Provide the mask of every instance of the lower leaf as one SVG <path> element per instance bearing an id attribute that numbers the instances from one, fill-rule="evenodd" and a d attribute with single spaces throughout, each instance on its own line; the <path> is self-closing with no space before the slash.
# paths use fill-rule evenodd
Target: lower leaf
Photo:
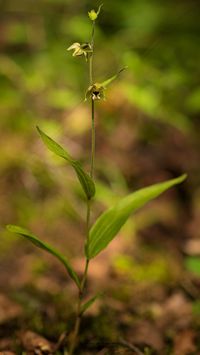
<path id="1" fill-rule="evenodd" d="M 77 274 L 73 269 L 68 260 L 59 252 L 55 249 L 53 247 L 37 238 L 36 236 L 29 231 L 25 229 L 15 225 L 7 225 L 7 230 L 13 233 L 15 233 L 23 237 L 39 248 L 44 250 L 53 255 L 63 264 L 67 271 L 69 275 L 73 280 L 80 289 L 80 281 Z"/>
<path id="2" fill-rule="evenodd" d="M 132 213 L 142 207 L 147 203 L 158 196 L 171 187 L 175 185 L 180 183 L 186 179 L 186 173 L 180 177 L 150 186 L 139 190 L 121 199 L 115 206 L 111 208 L 106 211 L 100 216 L 92 227 L 89 234 L 89 241 L 85 248 L 86 258 L 91 259 L 100 253 L 112 240 L 117 234 Z"/>

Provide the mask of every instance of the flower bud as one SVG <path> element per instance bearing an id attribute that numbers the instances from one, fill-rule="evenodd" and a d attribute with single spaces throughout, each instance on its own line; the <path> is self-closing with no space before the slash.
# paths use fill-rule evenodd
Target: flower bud
<path id="1" fill-rule="evenodd" d="M 91 21 L 95 21 L 97 18 L 100 12 L 101 8 L 103 5 L 104 4 L 101 4 L 98 9 L 97 12 L 93 9 L 92 10 L 88 12 L 88 15 Z"/>
<path id="2" fill-rule="evenodd" d="M 96 10 L 92 10 L 88 12 L 88 14 L 89 18 L 93 21 L 95 21 L 98 15 L 97 14 L 95 11 Z"/>

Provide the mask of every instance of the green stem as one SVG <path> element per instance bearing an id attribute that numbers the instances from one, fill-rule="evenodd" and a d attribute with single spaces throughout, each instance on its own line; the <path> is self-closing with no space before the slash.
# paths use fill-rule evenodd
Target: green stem
<path id="1" fill-rule="evenodd" d="M 76 317 L 74 329 L 72 336 L 71 342 L 69 350 L 69 355 L 73 355 L 74 353 L 75 348 L 77 344 L 77 337 L 79 333 L 80 325 L 82 316 L 81 312 L 82 300 L 86 282 L 87 278 L 88 267 L 89 265 L 89 261 L 90 260 L 86 259 L 85 268 L 81 284 L 79 291 L 79 296 L 77 306 Z"/>
<path id="2" fill-rule="evenodd" d="M 92 127 L 92 131 L 91 135 L 92 133 L 91 142 L 92 140 L 91 145 L 91 167 L 90 174 L 91 178 L 93 178 L 94 172 L 94 168 L 95 152 L 95 113 L 94 100 L 91 99 L 91 113 L 92 123 L 91 121 Z"/>
<path id="3" fill-rule="evenodd" d="M 92 53 L 89 59 L 89 84 L 92 85 L 93 83 L 93 66 L 94 50 L 94 42 L 95 26 L 95 21 L 93 21 L 92 29 L 91 42 Z"/>
<path id="4" fill-rule="evenodd" d="M 72 337 L 69 351 L 69 355 L 73 355 L 76 345 L 77 339 L 77 335 L 78 337 L 81 322 L 82 314 L 81 312 L 82 300 L 84 292 L 87 279 L 87 275 L 89 263 L 89 261 L 90 260 L 86 259 L 84 272 L 79 291 L 79 296 L 77 305 L 76 316 L 75 324 L 73 333 Z M 90 216 L 90 209 L 91 205 L 90 204 L 90 200 L 87 200 L 87 207 L 86 226 L 86 248 L 89 240 L 89 236 Z"/>
<path id="5" fill-rule="evenodd" d="M 85 289 L 87 278 L 89 264 L 89 260 L 86 258 L 84 272 L 79 290 L 79 296 L 77 305 L 75 325 L 71 340 L 69 351 L 69 355 L 73 355 L 76 345 L 80 327 L 82 315 L 81 309 L 83 296 Z M 91 99 L 91 126 L 92 124 L 91 131 L 91 162 L 90 175 L 93 179 L 94 171 L 95 148 L 95 119 L 94 100 Z M 94 43 L 94 39 L 95 21 L 93 21 L 92 33 L 91 40 L 92 54 L 89 59 L 89 77 L 90 85 L 94 84 L 93 83 L 93 57 Z M 87 248 L 89 241 L 90 218 L 91 210 L 91 200 L 88 199 L 87 202 L 86 226 L 86 248 Z"/>
<path id="6" fill-rule="evenodd" d="M 93 83 L 93 55 L 91 55 L 91 57 L 89 59 L 89 84 L 92 85 Z"/>

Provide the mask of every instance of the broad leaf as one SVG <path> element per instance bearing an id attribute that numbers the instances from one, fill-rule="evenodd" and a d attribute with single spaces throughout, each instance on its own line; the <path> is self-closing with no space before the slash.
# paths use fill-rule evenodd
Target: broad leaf
<path id="1" fill-rule="evenodd" d="M 88 173 L 84 172 L 84 171 L 81 166 L 80 162 L 72 158 L 68 152 L 61 146 L 51 138 L 47 135 L 38 127 L 37 128 L 37 129 L 44 143 L 48 148 L 49 150 L 53 152 L 57 155 L 65 159 L 74 169 L 76 173 L 82 187 L 88 199 L 91 199 L 95 194 L 95 186 L 93 181 L 89 175 Z"/>
<path id="2" fill-rule="evenodd" d="M 44 250 L 55 256 L 65 267 L 69 274 L 72 279 L 74 280 L 78 287 L 80 287 L 80 282 L 78 276 L 64 256 L 47 243 L 43 242 L 39 239 L 33 234 L 29 231 L 25 229 L 15 225 L 7 225 L 7 230 L 13 233 L 15 233 L 21 236 L 22 236 L 39 248 Z"/>
<path id="3" fill-rule="evenodd" d="M 127 220 L 131 214 L 143 206 L 148 202 L 155 198 L 168 189 L 174 185 L 178 184 L 185 180 L 186 176 L 185 174 L 177 178 L 161 183 L 156 184 L 139 190 L 131 194 L 126 197 L 121 199 L 115 206 L 111 208 L 106 211 L 100 216 L 92 227 L 89 234 L 89 242 L 86 246 L 86 256 L 89 260 L 94 257 L 102 251 L 111 241 L 117 234 L 121 228 Z"/>
<path id="4" fill-rule="evenodd" d="M 102 295 L 100 294 L 98 294 L 94 296 L 85 303 L 82 305 L 80 312 L 80 314 L 82 314 L 90 307 L 91 307 L 96 300 L 97 299 Z"/>

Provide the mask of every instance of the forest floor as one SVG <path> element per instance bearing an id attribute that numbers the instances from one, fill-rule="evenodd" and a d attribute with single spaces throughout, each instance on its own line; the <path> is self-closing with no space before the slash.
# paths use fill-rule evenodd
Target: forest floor
<path id="1" fill-rule="evenodd" d="M 194 203 L 197 179 L 193 178 L 187 183 L 177 188 L 176 193 L 169 194 L 167 205 L 169 219 L 158 221 L 140 230 L 134 243 L 128 238 L 118 237 L 107 250 L 97 257 L 91 264 L 87 286 L 86 299 L 97 291 L 102 292 L 102 296 L 88 311 L 83 318 L 76 354 L 91 355 L 121 354 L 194 355 L 200 354 L 200 284 L 199 275 L 187 268 L 186 258 L 200 255 L 199 222 L 200 207 Z M 74 320 L 74 315 L 77 293 L 71 281 L 67 279 L 64 270 L 52 257 L 45 254 L 44 262 L 40 251 L 36 251 L 29 245 L 18 243 L 7 251 L 6 255 L 1 255 L 0 292 L 0 355 L 23 354 L 67 354 L 67 346 Z M 159 142 L 159 154 L 155 154 L 153 147 L 146 147 L 141 142 L 134 150 L 134 158 L 140 166 L 138 171 L 131 172 L 129 163 L 132 158 L 132 149 L 125 160 L 124 153 L 117 151 L 114 157 L 130 185 L 133 178 L 145 184 L 163 177 L 162 160 L 166 161 L 164 170 L 175 176 L 186 170 L 190 176 L 195 176 L 198 158 L 195 150 L 182 135 L 169 130 Z M 74 257 L 73 264 L 80 275 L 82 271 L 84 260 L 79 255 Z M 173 218 L 173 208 L 174 202 L 178 211 L 178 218 Z M 104 146 L 104 142 L 98 146 L 99 152 Z"/>

